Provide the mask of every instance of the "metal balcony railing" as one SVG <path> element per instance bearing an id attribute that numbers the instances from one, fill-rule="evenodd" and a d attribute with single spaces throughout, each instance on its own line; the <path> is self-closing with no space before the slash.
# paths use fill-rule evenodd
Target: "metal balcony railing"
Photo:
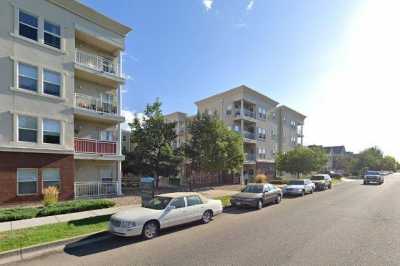
<path id="1" fill-rule="evenodd" d="M 114 182 L 75 182 L 74 185 L 74 191 L 75 197 L 76 199 L 83 198 L 97 198 L 104 197 L 117 196 L 119 191 L 120 191 L 121 183 L 118 181 Z"/>
<path id="2" fill-rule="evenodd" d="M 113 59 L 107 58 L 102 56 L 76 49 L 75 54 L 75 62 L 100 72 L 104 72 L 110 74 L 120 77 L 121 77 L 121 75 L 119 71 L 119 64 L 113 61 Z"/>
<path id="3" fill-rule="evenodd" d="M 255 140 L 256 138 L 256 134 L 252 132 L 247 131 L 243 131 L 243 133 L 242 133 L 244 137 L 244 138 L 249 139 Z"/>
<path id="4" fill-rule="evenodd" d="M 95 97 L 82 94 L 78 93 L 75 93 L 75 106 L 81 108 L 101 113 L 107 113 L 115 115 L 117 115 L 117 104 L 113 101 L 114 102 L 109 102 Z"/>
<path id="5" fill-rule="evenodd" d="M 115 155 L 117 150 L 117 143 L 114 141 L 103 141 L 91 139 L 78 138 L 74 138 L 74 146 L 75 152 L 80 153 L 102 154 L 104 154 Z"/>

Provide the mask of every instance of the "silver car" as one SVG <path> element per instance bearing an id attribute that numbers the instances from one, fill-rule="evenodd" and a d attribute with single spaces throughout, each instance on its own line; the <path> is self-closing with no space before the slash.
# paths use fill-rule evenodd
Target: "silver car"
<path id="1" fill-rule="evenodd" d="M 283 188 L 283 194 L 286 195 L 290 195 L 303 196 L 308 193 L 313 193 L 315 189 L 315 184 L 308 179 L 299 179 L 297 180 L 290 180 L 287 185 Z"/>

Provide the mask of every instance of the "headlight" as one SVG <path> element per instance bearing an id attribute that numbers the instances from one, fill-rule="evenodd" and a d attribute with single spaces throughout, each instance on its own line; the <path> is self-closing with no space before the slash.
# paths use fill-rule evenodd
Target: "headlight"
<path id="1" fill-rule="evenodd" d="M 132 228 L 136 226 L 136 223 L 132 221 L 121 221 L 121 227 L 128 228 Z"/>

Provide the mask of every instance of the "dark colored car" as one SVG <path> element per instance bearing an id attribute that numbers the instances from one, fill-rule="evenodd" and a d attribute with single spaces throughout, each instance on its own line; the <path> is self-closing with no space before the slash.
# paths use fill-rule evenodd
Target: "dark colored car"
<path id="1" fill-rule="evenodd" d="M 239 194 L 233 195 L 230 201 L 232 206 L 237 207 L 243 207 L 241 206 L 250 207 L 254 207 L 260 210 L 265 204 L 270 203 L 274 203 L 279 204 L 282 198 L 282 190 L 273 185 L 266 183 L 267 184 L 251 183 L 246 186 Z"/>
<path id="2" fill-rule="evenodd" d="M 322 190 L 331 189 L 332 187 L 332 181 L 331 177 L 327 174 L 320 174 L 316 175 L 311 176 L 311 180 L 315 185 L 316 190 Z"/>

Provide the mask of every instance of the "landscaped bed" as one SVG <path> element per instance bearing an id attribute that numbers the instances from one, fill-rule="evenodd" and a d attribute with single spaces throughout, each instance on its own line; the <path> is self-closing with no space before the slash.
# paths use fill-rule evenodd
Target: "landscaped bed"
<path id="1" fill-rule="evenodd" d="M 4 209 L 0 209 L 0 222 L 12 221 L 32 218 L 63 214 L 92 210 L 99 209 L 108 208 L 115 205 L 114 201 L 98 199 L 100 200 L 78 200 L 61 202 L 42 207 L 16 208 Z"/>
<path id="2" fill-rule="evenodd" d="M 4 232 L 0 233 L 0 252 L 3 252 L 25 247 L 52 242 L 55 241 L 98 232 L 107 230 L 108 221 L 110 216 L 106 215 L 107 216 L 101 216 L 72 221 L 48 225 L 44 225 L 30 228 Z"/>

